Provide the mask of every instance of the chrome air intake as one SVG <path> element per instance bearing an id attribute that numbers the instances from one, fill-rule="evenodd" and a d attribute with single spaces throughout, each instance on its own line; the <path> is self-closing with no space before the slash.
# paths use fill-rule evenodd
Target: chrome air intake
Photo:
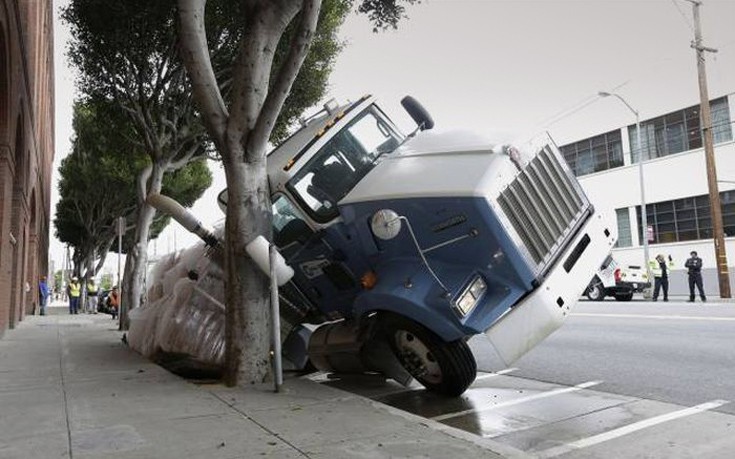
<path id="1" fill-rule="evenodd" d="M 500 194 L 498 201 L 501 209 L 526 250 L 526 255 L 538 274 L 542 273 L 555 259 L 558 252 L 590 209 L 590 205 L 580 186 L 554 146 L 547 145 L 525 166 L 511 183 Z"/>

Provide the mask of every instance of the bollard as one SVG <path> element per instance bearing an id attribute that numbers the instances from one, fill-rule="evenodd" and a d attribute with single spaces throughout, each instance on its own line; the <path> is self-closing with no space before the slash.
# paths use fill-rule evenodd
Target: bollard
<path id="1" fill-rule="evenodd" d="M 274 372 L 275 392 L 279 392 L 283 382 L 281 345 L 280 332 L 280 314 L 278 290 L 276 271 L 276 260 L 278 253 L 276 248 L 273 244 L 269 244 L 269 251 L 270 283 L 272 325 L 272 341 Z"/>

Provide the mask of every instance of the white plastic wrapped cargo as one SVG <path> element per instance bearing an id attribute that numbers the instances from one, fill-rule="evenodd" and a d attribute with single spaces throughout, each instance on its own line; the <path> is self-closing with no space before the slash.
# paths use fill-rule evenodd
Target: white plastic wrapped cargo
<path id="1" fill-rule="evenodd" d="M 207 254 L 208 249 L 202 242 L 179 253 L 168 255 L 161 259 L 151 273 L 148 304 L 131 312 L 128 342 L 132 348 L 154 361 L 166 361 L 179 360 L 181 365 L 189 366 L 193 369 L 202 368 L 214 369 L 222 365 L 224 357 L 224 298 L 222 270 Z"/>

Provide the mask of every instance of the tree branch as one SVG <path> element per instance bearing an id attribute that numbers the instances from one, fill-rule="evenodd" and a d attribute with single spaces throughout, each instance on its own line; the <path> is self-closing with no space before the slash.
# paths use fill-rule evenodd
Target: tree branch
<path id="1" fill-rule="evenodd" d="M 178 0 L 180 28 L 180 44 L 181 56 L 191 79 L 193 94 L 203 114 L 202 118 L 212 139 L 221 151 L 225 151 L 224 144 L 224 137 L 227 120 L 229 116 L 215 78 L 208 50 L 204 21 L 206 0 Z"/>
<path id="2" fill-rule="evenodd" d="M 138 177 L 138 199 L 144 202 L 147 196 L 147 189 L 148 185 L 147 183 L 151 176 L 153 169 L 153 163 L 147 165 L 140 173 Z"/>
<path id="3" fill-rule="evenodd" d="M 201 150 L 201 146 L 199 142 L 195 142 L 186 152 L 183 157 L 175 161 L 170 162 L 168 168 L 167 166 L 167 171 L 174 171 L 179 169 L 187 165 L 192 159 L 197 152 Z"/>
<path id="4" fill-rule="evenodd" d="M 264 151 L 277 118 L 304 61 L 308 53 L 316 28 L 322 0 L 303 0 L 301 10 L 300 20 L 288 54 L 278 73 L 274 84 L 267 96 L 253 132 L 249 139 L 249 144 L 245 151 L 251 154 L 257 154 Z M 248 158 L 250 162 L 259 158 Z"/>
<path id="5" fill-rule="evenodd" d="M 269 2 L 258 2 L 257 7 L 248 10 L 247 27 L 233 68 L 232 77 L 233 81 L 231 110 L 227 128 L 228 141 L 241 144 L 247 133 L 255 128 L 268 92 L 271 70 L 278 43 L 288 25 L 298 13 L 301 0 L 276 0 Z M 244 161 L 246 158 L 231 158 L 236 161 Z"/>

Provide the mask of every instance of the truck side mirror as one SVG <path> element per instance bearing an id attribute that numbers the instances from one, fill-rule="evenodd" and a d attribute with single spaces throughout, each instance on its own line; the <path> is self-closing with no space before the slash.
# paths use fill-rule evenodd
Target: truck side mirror
<path id="1" fill-rule="evenodd" d="M 428 130 L 434 128 L 434 123 L 433 119 L 426 109 L 414 98 L 411 96 L 406 96 L 401 100 L 401 104 L 408 113 L 417 124 L 420 130 Z"/>

